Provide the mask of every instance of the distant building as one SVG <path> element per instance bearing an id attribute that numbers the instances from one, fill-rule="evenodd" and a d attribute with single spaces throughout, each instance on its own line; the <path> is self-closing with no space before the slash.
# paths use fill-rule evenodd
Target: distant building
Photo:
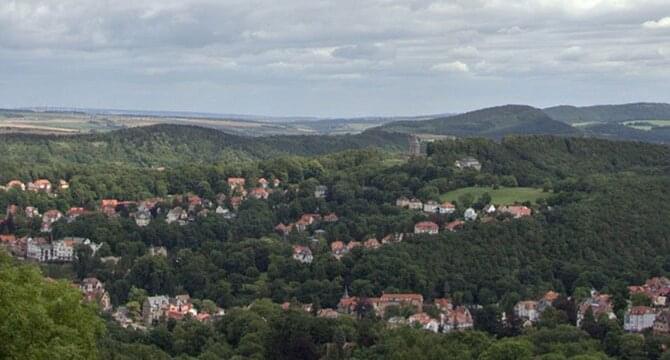
<path id="1" fill-rule="evenodd" d="M 293 259 L 302 263 L 306 263 L 308 264 L 312 262 L 313 261 L 313 257 L 311 249 L 309 249 L 309 247 L 298 245 L 294 245 L 293 248 Z"/>
<path id="2" fill-rule="evenodd" d="M 328 189 L 326 186 L 320 185 L 315 187 L 314 196 L 314 197 L 319 198 L 325 198 L 327 194 Z"/>
<path id="3" fill-rule="evenodd" d="M 501 213 L 510 214 L 515 218 L 519 218 L 523 217 L 530 216 L 532 212 L 531 209 L 525 206 L 519 206 L 513 205 L 511 206 L 502 206 L 497 210 Z"/>
<path id="4" fill-rule="evenodd" d="M 456 208 L 454 204 L 450 202 L 444 202 L 443 204 L 439 205 L 439 213 L 444 215 L 451 214 L 455 212 Z"/>
<path id="5" fill-rule="evenodd" d="M 476 212 L 473 208 L 468 208 L 464 213 L 464 219 L 467 221 L 472 221 L 476 220 L 478 216 Z"/>
<path id="6" fill-rule="evenodd" d="M 430 200 L 423 204 L 423 211 L 429 213 L 437 213 L 438 211 L 439 204 L 437 202 Z"/>
<path id="7" fill-rule="evenodd" d="M 539 319 L 538 302 L 530 300 L 522 301 L 517 303 L 514 307 L 514 312 L 516 316 L 520 318 L 531 322 L 535 322 Z"/>
<path id="8" fill-rule="evenodd" d="M 244 189 L 246 182 L 245 178 L 237 177 L 230 177 L 226 180 L 232 192 L 233 191 L 237 189 Z"/>
<path id="9" fill-rule="evenodd" d="M 636 306 L 627 310 L 624 316 L 624 330 L 631 332 L 641 332 L 647 329 L 653 328 L 656 318 L 656 312 L 653 308 L 644 306 Z"/>
<path id="10" fill-rule="evenodd" d="M 144 227 L 150 224 L 152 217 L 152 215 L 150 211 L 145 210 L 143 211 L 138 211 L 134 216 L 136 224 L 140 227 Z"/>
<path id="11" fill-rule="evenodd" d="M 480 171 L 482 166 L 481 165 L 479 161 L 473 157 L 465 157 L 463 158 L 455 161 L 454 165 L 459 169 L 463 170 L 464 169 L 473 169 L 479 171 Z"/>
<path id="12" fill-rule="evenodd" d="M 439 226 L 436 224 L 432 222 L 428 221 L 423 221 L 425 222 L 420 222 L 415 225 L 414 232 L 416 234 L 432 234 L 430 235 L 438 234 L 439 230 Z"/>

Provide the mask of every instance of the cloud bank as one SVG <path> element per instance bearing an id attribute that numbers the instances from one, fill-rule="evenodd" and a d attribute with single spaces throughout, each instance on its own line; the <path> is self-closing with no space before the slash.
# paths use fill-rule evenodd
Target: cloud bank
<path id="1" fill-rule="evenodd" d="M 301 115 L 341 116 L 375 114 L 409 114 L 466 110 L 478 107 L 506 103 L 527 103 L 540 106 L 562 103 L 590 103 L 646 100 L 667 102 L 670 76 L 670 4 L 664 0 L 463 0 L 441 1 L 419 0 L 294 0 L 278 1 L 256 0 L 115 0 L 60 0 L 0 0 L 0 106 L 54 105 Z"/>

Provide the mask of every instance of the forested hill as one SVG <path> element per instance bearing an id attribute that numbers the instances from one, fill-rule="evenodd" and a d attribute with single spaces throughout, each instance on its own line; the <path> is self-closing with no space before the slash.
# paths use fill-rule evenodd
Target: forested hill
<path id="1" fill-rule="evenodd" d="M 409 133 L 422 133 L 452 135 L 460 137 L 482 137 L 498 139 L 508 135 L 543 134 L 576 136 L 581 134 L 579 130 L 551 118 L 541 110 L 529 106 L 517 105 L 507 105 L 505 106 L 489 108 L 458 115 L 423 121 L 409 122 L 395 122 L 382 126 L 382 130 Z"/>
<path id="2" fill-rule="evenodd" d="M 559 121 L 569 124 L 597 122 L 608 123 L 617 123 L 626 121 L 645 120 L 663 120 L 670 119 L 670 104 L 660 103 L 631 103 L 633 104 L 611 105 L 603 105 L 582 107 L 568 106 L 558 106 L 544 109 L 543 111 L 553 119 Z"/>
<path id="3" fill-rule="evenodd" d="M 143 166 L 163 166 L 188 162 L 205 163 L 217 161 L 265 159 L 283 155 L 318 155 L 351 149 L 378 147 L 390 150 L 404 150 L 407 144 L 407 135 L 389 133 L 373 130 L 358 135 L 326 136 L 275 136 L 256 138 L 238 136 L 211 129 L 192 126 L 170 125 L 156 125 L 126 129 L 102 134 L 64 136 L 48 135 L 10 134 L 0 135 L 0 152 L 3 156 L 0 162 L 4 164 L 48 164 L 65 162 L 82 164 L 105 163 L 119 163 Z"/>
<path id="4" fill-rule="evenodd" d="M 437 142 L 428 145 L 428 154 L 434 162 L 446 165 L 452 164 L 457 159 L 464 156 L 474 156 L 482 163 L 483 171 L 504 175 L 514 175 L 521 185 L 541 185 L 544 179 L 561 179 L 592 174 L 618 173 L 631 171 L 641 174 L 670 174 L 670 147 L 639 142 L 621 142 L 591 138 L 570 138 L 569 137 L 539 136 L 516 136 L 508 137 L 499 142 L 483 139 L 467 139 Z"/>

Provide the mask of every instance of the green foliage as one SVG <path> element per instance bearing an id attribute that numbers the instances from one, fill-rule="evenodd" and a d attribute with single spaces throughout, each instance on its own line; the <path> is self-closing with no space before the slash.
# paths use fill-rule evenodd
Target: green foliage
<path id="1" fill-rule="evenodd" d="M 82 297 L 78 289 L 73 289 L 67 282 L 46 280 L 35 267 L 15 264 L 10 257 L 0 250 L 0 323 L 0 352 L 3 358 L 20 359 L 93 359 L 98 357 L 96 341 L 103 333 L 102 321 L 96 316 L 94 307 L 81 305 Z"/>

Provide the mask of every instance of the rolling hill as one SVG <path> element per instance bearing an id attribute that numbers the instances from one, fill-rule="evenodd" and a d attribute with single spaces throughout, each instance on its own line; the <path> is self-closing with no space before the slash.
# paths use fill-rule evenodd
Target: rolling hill
<path id="1" fill-rule="evenodd" d="M 571 126 L 551 118 L 541 110 L 529 106 L 519 105 L 507 105 L 474 111 L 463 114 L 422 121 L 406 122 L 407 121 L 393 122 L 380 127 L 384 130 L 392 132 L 450 135 L 461 137 L 482 137 L 498 139 L 508 135 L 528 135 L 549 134 L 563 136 L 577 136 L 582 134 L 579 130 Z"/>
<path id="2" fill-rule="evenodd" d="M 214 129 L 192 126 L 165 124 L 131 128 L 97 134 L 63 135 L 0 134 L 0 153 L 5 154 L 0 161 L 0 169 L 3 164 L 20 163 L 24 164 L 73 163 L 84 164 L 109 163 L 120 163 L 144 166 L 166 166 L 187 162 L 195 163 L 265 159 L 286 155 L 320 155 L 344 150 L 374 147 L 390 150 L 403 151 L 407 145 L 407 135 L 398 133 L 390 133 L 374 130 L 355 135 L 287 136 L 246 137 L 225 133 Z"/>
<path id="3" fill-rule="evenodd" d="M 670 120 L 670 104 L 658 103 L 630 103 L 632 104 L 612 105 L 602 105 L 582 107 L 568 106 L 559 106 L 547 108 L 543 110 L 548 116 L 555 120 L 570 124 L 607 123 L 618 123 L 627 121 L 644 120 Z"/>

